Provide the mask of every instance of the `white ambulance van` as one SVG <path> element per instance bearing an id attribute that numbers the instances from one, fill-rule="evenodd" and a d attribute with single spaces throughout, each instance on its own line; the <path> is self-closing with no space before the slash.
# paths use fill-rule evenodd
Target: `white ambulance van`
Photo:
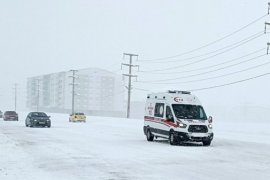
<path id="1" fill-rule="evenodd" d="M 169 139 L 169 143 L 172 145 L 183 142 L 202 142 L 204 146 L 209 146 L 213 138 L 212 123 L 212 117 L 207 118 L 206 114 L 198 98 L 189 92 L 185 91 L 170 91 L 163 93 L 158 93 L 148 94 L 145 108 L 144 125 L 144 133 L 148 141 L 152 141 L 156 138 L 165 138 Z"/>

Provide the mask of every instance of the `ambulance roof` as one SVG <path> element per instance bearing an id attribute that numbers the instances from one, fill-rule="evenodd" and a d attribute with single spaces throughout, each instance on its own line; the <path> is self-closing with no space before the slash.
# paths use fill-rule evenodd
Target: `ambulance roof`
<path id="1" fill-rule="evenodd" d="M 157 93 L 148 94 L 147 98 L 149 102 L 150 101 L 159 101 L 157 102 L 166 101 L 167 103 L 174 104 L 188 104 L 197 105 L 201 105 L 200 101 L 199 100 L 196 96 L 191 94 L 191 93 L 187 91 L 169 90 L 170 91 Z"/>

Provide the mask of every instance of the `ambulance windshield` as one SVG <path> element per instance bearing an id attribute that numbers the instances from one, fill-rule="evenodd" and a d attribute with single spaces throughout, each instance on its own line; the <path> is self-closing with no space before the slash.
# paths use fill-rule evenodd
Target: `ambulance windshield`
<path id="1" fill-rule="evenodd" d="M 207 119 L 206 115 L 202 106 L 196 105 L 177 104 L 176 104 L 173 104 L 172 106 L 176 117 L 182 119 L 192 119 L 207 120 Z"/>

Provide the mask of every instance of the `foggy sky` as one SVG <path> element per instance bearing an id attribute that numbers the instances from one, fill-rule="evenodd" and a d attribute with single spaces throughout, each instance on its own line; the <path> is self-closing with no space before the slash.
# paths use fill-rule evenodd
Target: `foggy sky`
<path id="1" fill-rule="evenodd" d="M 234 31 L 267 13 L 267 0 L 254 0 L 250 1 L 244 0 L 211 0 L 199 1 L 191 0 L 181 1 L 151 0 L 147 1 L 141 0 L 132 1 L 120 0 L 28 0 L 0 0 L 0 7 L 0 56 L 1 68 L 0 75 L 1 79 L 0 92 L 0 108 L 13 108 L 13 84 L 18 83 L 19 104 L 21 108 L 26 105 L 25 98 L 26 94 L 25 85 L 28 77 L 68 70 L 92 67 L 98 67 L 113 71 L 119 74 L 126 73 L 127 69 L 120 70 L 120 63 L 128 60 L 123 58 L 123 52 L 139 54 L 139 59 L 152 59 L 171 56 L 196 48 L 222 37 Z M 258 79 L 230 86 L 209 90 L 194 92 L 204 104 L 231 106 L 235 104 L 253 104 L 261 106 L 269 106 L 270 76 L 266 76 Z M 190 84 L 155 85 L 147 83 L 134 83 L 134 88 L 146 89 L 154 92 L 169 89 L 179 89 L 184 90 L 212 86 L 248 78 L 260 74 L 270 72 L 270 65 L 254 70 L 220 79 Z M 193 66 L 173 70 L 179 72 L 184 69 L 192 69 L 235 58 L 266 46 L 269 39 L 267 34 L 255 40 L 223 55 Z M 264 22 L 270 19 L 268 15 L 267 17 L 229 38 L 221 42 L 184 57 L 188 57 L 209 52 L 245 38 L 260 31 L 264 31 Z M 138 74 L 138 81 L 155 80 L 180 77 L 186 74 L 166 74 L 162 75 L 140 73 L 134 70 L 134 74 Z M 158 64 L 144 63 L 134 60 L 134 64 L 140 64 L 140 70 L 157 69 L 179 65 L 181 62 Z M 134 89 L 132 99 L 138 101 L 144 101 L 147 92 Z M 220 74 L 255 65 L 260 62 L 256 61 L 224 71 Z M 219 74 L 219 73 L 208 74 L 208 78 Z M 269 57 L 264 57 L 261 62 L 269 60 Z"/>

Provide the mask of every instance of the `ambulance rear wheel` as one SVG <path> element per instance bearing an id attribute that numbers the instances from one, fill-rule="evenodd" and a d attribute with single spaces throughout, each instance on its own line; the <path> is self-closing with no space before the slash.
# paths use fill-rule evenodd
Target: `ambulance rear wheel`
<path id="1" fill-rule="evenodd" d="M 153 141 L 154 137 L 154 134 L 153 136 L 150 130 L 151 129 L 148 129 L 147 131 L 146 138 L 147 136 L 147 141 Z"/>

